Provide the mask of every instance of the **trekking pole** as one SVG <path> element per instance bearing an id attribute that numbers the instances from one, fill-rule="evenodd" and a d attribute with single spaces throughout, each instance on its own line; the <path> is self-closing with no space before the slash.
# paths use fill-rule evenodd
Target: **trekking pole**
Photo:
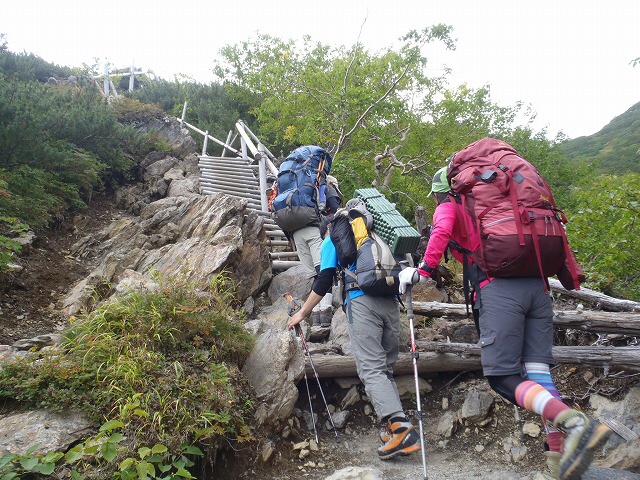
<path id="1" fill-rule="evenodd" d="M 307 391 L 312 422 L 313 428 L 316 444 L 318 444 L 319 440 L 317 431 L 316 426 L 316 418 L 313 410 L 312 401 L 309 384 L 307 375 L 306 368 L 302 367 L 304 368 L 304 377 Z M 295 326 L 298 327 L 300 326 Z"/>
<path id="2" fill-rule="evenodd" d="M 333 421 L 329 407 L 321 385 L 320 379 L 314 366 L 312 358 L 304 337 L 304 333 L 298 323 L 294 328 L 300 339 L 304 350 L 308 358 L 318 384 L 318 387 L 325 405 L 329 420 L 336 437 L 336 442 L 339 442 L 339 438 L 337 429 Z M 289 306 L 289 316 L 291 316 L 301 308 L 301 307 L 293 298 L 289 292 L 287 292 L 283 295 L 287 301 Z M 313 420 L 314 432 L 316 432 L 316 443 L 319 443 L 315 425 L 315 419 L 313 415 L 313 411 L 311 410 L 312 418 Z M 311 408 L 311 398 L 308 383 L 307 384 L 307 388 L 309 396 L 310 408 Z M 307 379 L 306 368 L 305 366 L 304 369 L 305 380 Z"/>
<path id="3" fill-rule="evenodd" d="M 298 331 L 301 342 L 305 351 L 311 367 L 313 371 L 317 381 L 319 390 L 321 394 L 328 416 L 328 418 L 336 437 L 336 442 L 339 442 L 339 438 L 337 429 L 333 421 L 331 413 L 325 396 L 322 388 L 320 380 L 312 360 L 312 358 L 304 337 L 302 330 L 299 325 L 296 325 L 296 331 Z M 305 368 L 305 377 L 306 375 L 306 366 Z"/>
<path id="4" fill-rule="evenodd" d="M 426 454 L 425 447 L 423 427 L 421 404 L 418 375 L 418 368 L 417 363 L 419 356 L 416 347 L 414 328 L 414 318 L 412 302 L 412 286 L 407 284 L 405 298 L 407 303 L 406 307 L 407 311 L 407 316 L 409 320 L 411 344 L 411 354 L 413 361 L 414 376 L 416 393 L 417 411 L 417 416 L 419 423 L 421 446 L 423 468 L 424 480 L 428 479 Z"/>
<path id="5" fill-rule="evenodd" d="M 522 443 L 525 440 L 526 436 L 524 432 L 524 426 L 522 418 L 520 415 L 517 405 L 514 405 L 514 411 L 515 417 L 518 423 L 520 432 L 520 439 Z"/>

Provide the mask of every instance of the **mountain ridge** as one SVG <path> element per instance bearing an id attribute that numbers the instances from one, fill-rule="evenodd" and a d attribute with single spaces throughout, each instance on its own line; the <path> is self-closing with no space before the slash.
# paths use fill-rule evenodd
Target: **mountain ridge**
<path id="1" fill-rule="evenodd" d="M 621 114 L 617 116 L 599 131 L 592 135 L 578 137 L 562 143 L 561 148 L 571 162 L 586 163 L 592 166 L 600 173 L 611 173 L 640 172 L 640 101 Z"/>

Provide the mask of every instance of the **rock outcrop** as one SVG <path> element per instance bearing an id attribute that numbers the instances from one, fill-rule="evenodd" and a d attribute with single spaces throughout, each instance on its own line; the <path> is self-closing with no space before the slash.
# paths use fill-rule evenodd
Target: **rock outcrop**
<path id="1" fill-rule="evenodd" d="M 99 286 L 116 286 L 122 273 L 126 270 L 131 270 L 144 274 L 156 271 L 166 277 L 180 276 L 191 282 L 206 283 L 214 275 L 224 270 L 237 286 L 238 299 L 242 302 L 265 287 L 271 278 L 271 269 L 261 218 L 245 210 L 246 201 L 222 194 L 204 196 L 178 197 L 167 197 L 149 204 L 142 209 L 140 216 L 124 215 L 93 237 L 86 237 L 74 246 L 71 253 L 76 257 L 91 262 L 96 265 L 88 277 L 75 286 L 65 300 L 64 305 L 70 315 L 76 313 L 89 304 Z"/>
<path id="2" fill-rule="evenodd" d="M 32 453 L 36 455 L 43 455 L 51 452 L 64 451 L 73 444 L 92 433 L 92 424 L 86 416 L 79 412 L 50 412 L 43 410 L 36 410 L 7 416 L 0 419 L 0 456 L 10 453 L 23 455 L 31 446 L 38 446 Z"/>

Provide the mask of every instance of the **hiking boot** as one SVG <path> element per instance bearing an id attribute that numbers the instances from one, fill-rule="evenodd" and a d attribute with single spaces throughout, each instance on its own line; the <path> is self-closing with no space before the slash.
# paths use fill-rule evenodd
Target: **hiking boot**
<path id="1" fill-rule="evenodd" d="M 544 453 L 546 457 L 546 463 L 547 467 L 544 473 L 545 477 L 555 480 L 560 480 L 560 461 L 562 454 L 559 452 L 549 451 L 545 451 Z"/>
<path id="2" fill-rule="evenodd" d="M 393 434 L 389 426 L 389 422 L 387 422 L 387 424 L 381 428 L 380 432 L 379 433 L 379 437 L 382 444 L 386 444 L 391 438 Z"/>
<path id="3" fill-rule="evenodd" d="M 323 327 L 331 327 L 332 317 L 333 316 L 331 308 L 328 309 L 319 311 L 319 316 L 320 326 Z"/>
<path id="4" fill-rule="evenodd" d="M 382 446 L 378 448 L 378 455 L 381 460 L 387 460 L 397 456 L 401 456 L 408 455 L 416 451 L 420 450 L 420 437 L 418 433 L 411 423 L 407 421 L 401 421 L 399 422 L 389 423 L 388 427 L 390 435 L 387 441 Z M 383 436 L 381 431 L 381 441 Z"/>
<path id="5" fill-rule="evenodd" d="M 556 419 L 554 426 L 563 431 L 567 436 L 564 441 L 564 452 L 560 460 L 560 479 L 565 480 L 578 480 L 588 468 L 592 461 L 595 453 L 607 440 L 612 433 L 608 427 L 576 410 L 571 410 L 564 414 L 560 414 L 561 419 Z"/>

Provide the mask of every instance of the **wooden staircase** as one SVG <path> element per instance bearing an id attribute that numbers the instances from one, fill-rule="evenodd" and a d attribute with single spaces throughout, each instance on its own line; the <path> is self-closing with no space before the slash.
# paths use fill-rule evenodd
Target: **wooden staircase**
<path id="1" fill-rule="evenodd" d="M 264 223 L 264 228 L 267 235 L 271 261 L 273 270 L 284 270 L 299 264 L 298 253 L 293 251 L 283 231 L 275 223 L 268 212 L 263 211 L 261 201 L 261 192 L 258 174 L 258 165 L 252 164 L 249 160 L 239 157 L 214 157 L 206 155 L 199 155 L 200 179 L 201 194 L 211 194 L 217 192 L 221 192 L 234 197 L 242 198 L 248 201 L 247 208 L 262 216 Z"/>
<path id="2" fill-rule="evenodd" d="M 235 126 L 235 136 L 231 130 L 225 142 L 221 141 L 192 125 L 186 122 L 187 103 L 185 102 L 181 118 L 177 118 L 181 125 L 203 135 L 203 144 L 202 153 L 199 157 L 200 179 L 200 189 L 202 194 L 211 194 L 217 192 L 248 200 L 247 208 L 255 212 L 263 218 L 265 230 L 267 234 L 271 260 L 272 270 L 284 270 L 300 264 L 297 252 L 293 251 L 284 233 L 275 223 L 268 212 L 266 192 L 277 176 L 278 170 L 273 163 L 277 159 L 260 141 L 254 133 L 239 119 Z M 209 140 L 222 147 L 221 156 L 210 156 L 207 152 Z"/>

